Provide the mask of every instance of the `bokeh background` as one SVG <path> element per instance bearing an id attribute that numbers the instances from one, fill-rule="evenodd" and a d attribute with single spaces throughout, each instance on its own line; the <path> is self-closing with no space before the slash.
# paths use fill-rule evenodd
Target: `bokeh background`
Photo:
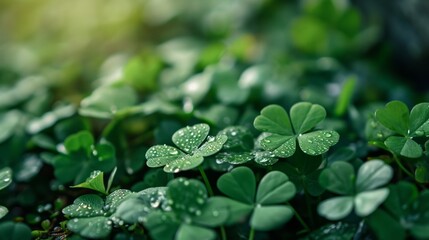
<path id="1" fill-rule="evenodd" d="M 382 76 L 365 78 L 369 82 L 378 81 L 382 78 L 394 78 L 411 86 L 418 91 L 427 90 L 429 55 L 429 2 L 422 0 L 409 1 L 391 0 L 363 1 L 329 0 L 281 1 L 271 0 L 83 0 L 67 1 L 63 0 L 15 1 L 0 1 L 0 83 L 8 85 L 26 76 L 37 75 L 55 79 L 55 83 L 75 94 L 83 93 L 93 87 L 93 83 L 100 75 L 100 67 L 104 66 L 104 74 L 113 74 L 135 56 L 159 56 L 162 63 L 174 61 L 187 61 L 189 65 L 195 64 L 195 58 L 201 57 L 200 61 L 215 61 L 216 54 L 226 55 L 225 50 L 235 59 L 240 58 L 247 64 L 260 63 L 275 63 L 293 64 L 303 60 L 329 58 L 343 64 L 356 67 L 354 71 L 364 75 L 363 71 L 382 72 Z M 356 69 L 363 61 L 371 70 Z"/>

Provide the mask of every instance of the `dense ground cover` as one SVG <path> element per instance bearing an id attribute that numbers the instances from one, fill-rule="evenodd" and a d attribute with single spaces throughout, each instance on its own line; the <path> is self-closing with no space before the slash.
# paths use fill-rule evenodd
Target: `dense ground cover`
<path id="1" fill-rule="evenodd" d="M 389 34 L 384 25 L 361 5 L 356 6 L 346 1 L 317 0 L 307 1 L 163 1 L 159 0 L 140 3 L 107 1 L 104 5 L 80 2 L 75 14 L 70 5 L 60 7 L 48 1 L 29 12 L 28 16 L 42 16 L 40 22 L 19 24 L 4 31 L 6 37 L 0 41 L 0 234 L 14 239 L 335 239 L 429 239 L 429 212 L 427 184 L 429 180 L 429 96 L 417 78 L 395 68 L 398 56 L 394 40 L 386 41 Z M 27 10 L 20 5 L 1 3 L 4 19 Z M 62 19 L 81 20 L 63 25 L 51 20 L 56 18 L 51 9 L 71 9 Z M 80 9 L 97 9 L 94 15 L 107 19 L 88 22 L 80 14 Z M 50 37 L 28 38 L 47 22 L 47 27 L 40 33 Z M 404 48 L 402 54 L 411 60 L 413 55 Z"/>

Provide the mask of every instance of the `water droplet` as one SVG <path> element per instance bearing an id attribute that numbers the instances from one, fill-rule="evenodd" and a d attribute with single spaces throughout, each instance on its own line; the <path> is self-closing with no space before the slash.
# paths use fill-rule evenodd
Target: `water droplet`
<path id="1" fill-rule="evenodd" d="M 177 155 L 179 152 L 177 150 L 173 150 L 169 152 L 171 153 L 169 154 L 173 155 Z"/>
<path id="2" fill-rule="evenodd" d="M 313 144 L 313 141 L 309 139 L 306 141 L 311 144 L 312 142 Z"/>
<path id="3" fill-rule="evenodd" d="M 333 135 L 331 133 L 327 132 L 324 134 L 325 137 L 329 138 Z"/>
<path id="4" fill-rule="evenodd" d="M 212 215 L 215 217 L 219 216 L 219 212 L 218 211 L 214 211 L 213 210 Z"/>
<path id="5" fill-rule="evenodd" d="M 384 137 L 383 133 L 380 132 L 376 134 L 377 138 L 383 138 Z"/>

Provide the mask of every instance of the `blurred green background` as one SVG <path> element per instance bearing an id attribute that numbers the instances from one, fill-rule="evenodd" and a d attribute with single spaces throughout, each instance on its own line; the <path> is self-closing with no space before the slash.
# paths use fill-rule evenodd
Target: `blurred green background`
<path id="1" fill-rule="evenodd" d="M 197 72 L 209 65 L 228 59 L 246 66 L 262 63 L 271 65 L 278 64 L 291 67 L 287 72 L 299 74 L 305 67 L 301 63 L 313 61 L 316 67 L 329 68 L 340 65 L 361 76 L 360 81 L 370 86 L 387 78 L 411 85 L 416 90 L 427 90 L 429 56 L 428 2 L 423 0 L 409 1 L 386 1 L 311 0 L 293 1 L 259 0 L 85 0 L 67 1 L 63 0 L 11 1 L 0 1 L 0 85 L 9 86 L 25 77 L 38 75 L 50 80 L 50 86 L 59 89 L 57 94 L 77 103 L 90 90 L 101 83 L 96 79 L 105 78 L 121 78 L 122 70 L 130 60 L 138 56 L 142 62 L 143 68 L 151 68 L 152 77 L 161 82 L 166 75 L 164 65 L 176 65 L 174 74 L 182 75 L 185 80 L 191 70 Z"/>

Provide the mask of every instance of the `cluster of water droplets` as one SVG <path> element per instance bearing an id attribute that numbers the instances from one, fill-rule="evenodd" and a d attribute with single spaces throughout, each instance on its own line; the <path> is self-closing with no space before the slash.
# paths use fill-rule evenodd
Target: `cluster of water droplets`
<path id="1" fill-rule="evenodd" d="M 329 131 L 325 130 L 326 131 L 318 131 L 316 135 L 308 136 L 307 137 L 303 138 L 298 137 L 299 142 L 300 146 L 304 153 L 311 155 L 318 155 L 327 152 L 331 146 L 332 146 L 338 142 L 338 135 L 337 133 L 333 131 Z"/>
<path id="2" fill-rule="evenodd" d="M 188 126 L 179 130 L 173 134 L 172 140 L 178 147 L 187 153 L 192 153 L 204 140 L 207 136 L 209 132 L 210 128 L 207 124 L 197 124 L 193 126 Z"/>
<path id="3" fill-rule="evenodd" d="M 207 193 L 204 188 L 202 184 L 196 180 L 190 180 L 183 178 L 179 178 L 174 182 L 173 186 L 169 186 L 169 198 L 168 203 L 172 208 L 185 222 L 190 223 L 192 216 L 199 216 L 202 214 L 201 210 L 203 206 L 206 202 L 207 197 Z"/>
<path id="4" fill-rule="evenodd" d="M 216 163 L 219 164 L 227 163 L 232 164 L 241 164 L 250 161 L 254 158 L 253 154 L 250 152 L 223 152 L 216 155 Z"/>
<path id="5" fill-rule="evenodd" d="M 273 152 L 269 151 L 255 151 L 254 153 L 253 151 L 255 162 L 257 163 L 264 166 L 270 166 L 275 164 L 279 159 Z"/>

